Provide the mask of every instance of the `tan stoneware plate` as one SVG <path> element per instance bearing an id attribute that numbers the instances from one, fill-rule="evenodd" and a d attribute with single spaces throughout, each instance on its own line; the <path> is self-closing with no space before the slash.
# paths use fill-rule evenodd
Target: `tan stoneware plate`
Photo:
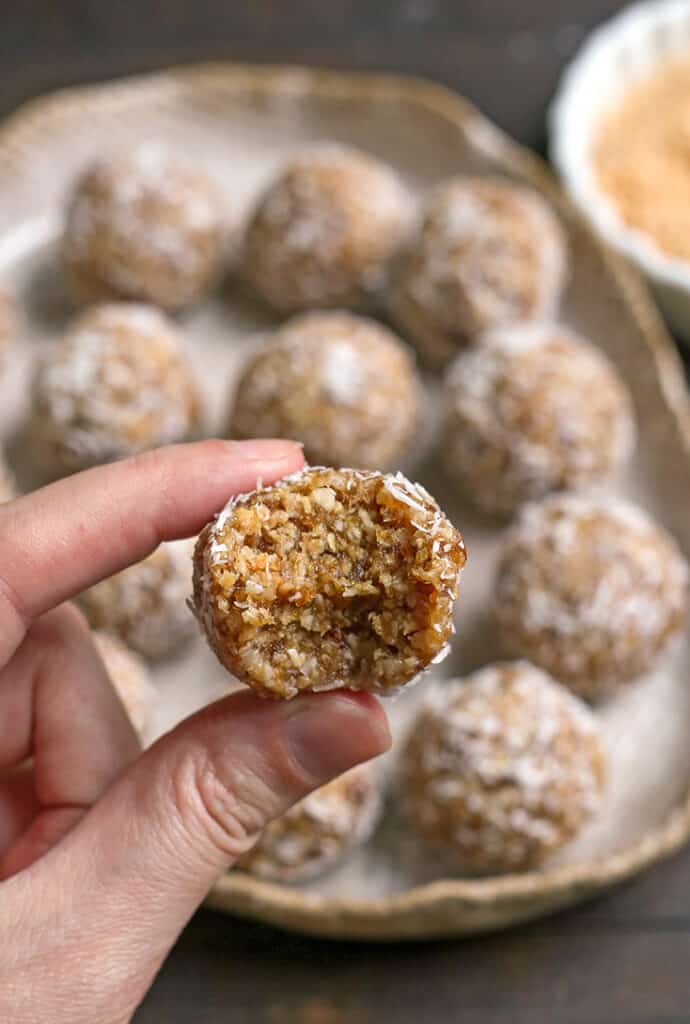
<path id="1" fill-rule="evenodd" d="M 207 66 L 66 92 L 33 103 L 11 118 L 0 131 L 0 282 L 15 291 L 24 308 L 24 320 L 11 371 L 0 383 L 0 429 L 23 487 L 33 485 L 18 432 L 28 404 L 27 383 L 36 354 L 52 345 L 72 313 L 63 292 L 56 254 L 64 196 L 76 173 L 95 155 L 144 143 L 158 144 L 203 163 L 226 195 L 230 239 L 234 238 L 257 192 L 285 158 L 303 145 L 326 139 L 355 144 L 393 163 L 419 199 L 435 182 L 457 173 L 500 173 L 533 186 L 551 201 L 567 228 L 573 268 L 562 318 L 597 341 L 624 374 L 634 398 L 642 435 L 632 467 L 617 489 L 643 504 L 675 533 L 686 554 L 690 556 L 690 408 L 680 361 L 641 283 L 598 243 L 567 202 L 542 163 L 502 134 L 463 99 L 429 83 L 403 78 L 259 67 Z M 211 906 L 310 934 L 353 939 L 383 940 L 471 934 L 516 924 L 592 897 L 673 853 L 690 835 L 690 660 L 686 643 L 656 672 L 598 710 L 611 763 L 604 811 L 585 834 L 538 873 L 472 880 L 446 876 L 395 822 L 394 803 L 374 841 L 333 875 L 301 889 L 269 884 L 232 872 L 208 895 Z M 221 431 L 237 366 L 255 336 L 273 323 L 271 316 L 239 294 L 230 277 L 216 295 L 182 320 L 187 346 L 206 393 L 208 432 Z M 496 657 L 490 612 L 491 581 L 501 531 L 473 515 L 427 455 L 414 471 L 434 492 L 466 536 L 470 558 L 457 615 L 458 634 L 451 657 L 437 670 L 446 676 L 462 673 Z M 150 738 L 227 688 L 229 681 L 199 639 L 187 655 L 156 670 L 160 701 Z M 403 732 L 426 684 L 422 684 L 389 705 L 396 738 Z M 395 751 L 384 769 L 394 776 Z"/>

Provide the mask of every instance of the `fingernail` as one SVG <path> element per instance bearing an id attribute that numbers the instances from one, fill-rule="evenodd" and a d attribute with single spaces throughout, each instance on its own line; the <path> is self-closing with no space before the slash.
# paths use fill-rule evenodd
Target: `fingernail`
<path id="1" fill-rule="evenodd" d="M 364 694 L 352 694 L 338 693 L 300 698 L 292 705 L 285 726 L 286 739 L 291 756 L 309 779 L 316 783 L 324 783 L 358 764 L 382 753 L 390 746 L 391 739 L 385 714 L 376 700 Z"/>
<path id="2" fill-rule="evenodd" d="M 238 454 L 245 460 L 249 462 L 259 462 L 263 464 L 272 463 L 279 463 L 294 460 L 296 456 L 300 455 L 303 447 L 300 443 L 281 439 L 260 439 L 248 441 L 229 441 L 225 442 L 232 448 L 233 453 Z"/>

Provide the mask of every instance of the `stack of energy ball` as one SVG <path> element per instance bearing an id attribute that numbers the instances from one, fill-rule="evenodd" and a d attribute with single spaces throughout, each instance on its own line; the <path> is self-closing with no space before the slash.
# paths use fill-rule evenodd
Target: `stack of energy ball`
<path id="1" fill-rule="evenodd" d="M 467 677 L 431 683 L 400 753 L 393 797 L 420 841 L 441 850 L 451 870 L 485 873 L 534 869 L 577 834 L 599 808 L 606 777 L 606 760 L 593 703 L 653 668 L 685 628 L 689 571 L 675 541 L 642 510 L 596 491 L 623 470 L 636 442 L 632 404 L 624 383 L 598 347 L 557 320 L 569 262 L 564 234 L 556 216 L 537 193 L 498 177 L 460 177 L 435 187 L 419 210 L 394 170 L 369 155 L 340 146 L 322 144 L 295 156 L 257 200 L 244 232 L 235 272 L 244 287 L 283 320 L 249 351 L 237 384 L 225 431 L 230 438 L 285 437 L 301 441 L 313 469 L 233 500 L 199 537 L 194 554 L 194 611 L 222 665 L 264 696 L 280 699 L 343 685 L 387 695 L 398 691 L 443 657 L 453 631 L 453 606 L 466 554 L 462 538 L 429 494 L 397 472 L 419 448 L 435 376 L 440 382 L 442 418 L 437 451 L 449 488 L 505 532 L 495 587 L 495 618 L 505 658 Z M 199 301 L 222 276 L 225 241 L 218 191 L 198 170 L 144 150 L 94 165 L 77 183 L 68 205 L 62 250 L 66 278 L 76 301 L 92 303 L 37 369 L 28 433 L 34 458 L 52 475 L 76 470 L 203 434 L 201 394 L 170 315 Z M 175 654 L 196 628 L 185 604 L 193 542 L 165 545 L 143 562 L 83 594 L 82 603 L 117 686 L 142 729 L 151 688 L 145 662 Z M 332 782 L 269 827 L 242 866 L 265 879 L 300 881 L 331 868 L 373 832 L 383 800 L 381 775 L 368 764 Z M 0 302 L 0 361 L 11 332 L 10 302 Z M 0 497 L 10 497 L 12 482 L 0 462 Z"/>

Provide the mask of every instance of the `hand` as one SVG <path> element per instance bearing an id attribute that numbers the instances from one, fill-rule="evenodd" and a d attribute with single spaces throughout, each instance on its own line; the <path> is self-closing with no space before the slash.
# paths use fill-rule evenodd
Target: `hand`
<path id="1" fill-rule="evenodd" d="M 144 557 L 162 541 L 195 534 L 233 493 L 252 489 L 259 477 L 268 483 L 302 466 L 300 448 L 287 442 L 210 442 L 165 449 L 74 476 L 0 508 L 0 879 L 0 1020 L 20 1024 L 116 1024 L 129 1021 L 176 937 L 218 876 L 249 848 L 263 826 L 311 790 L 385 749 L 390 741 L 383 713 L 374 698 L 344 692 L 305 696 L 286 703 L 260 700 L 247 691 L 228 697 L 188 719 L 142 755 L 79 613 L 63 602 L 100 579 Z"/>

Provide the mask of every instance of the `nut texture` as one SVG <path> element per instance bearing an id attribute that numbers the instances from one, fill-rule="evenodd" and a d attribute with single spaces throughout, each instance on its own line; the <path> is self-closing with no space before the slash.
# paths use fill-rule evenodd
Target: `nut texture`
<path id="1" fill-rule="evenodd" d="M 509 532 L 500 560 L 495 593 L 496 615 L 504 646 L 510 653 L 530 659 L 586 698 L 596 698 L 653 668 L 672 640 L 682 631 L 686 620 L 688 600 L 688 566 L 673 538 L 656 524 L 642 510 L 617 499 L 562 495 L 525 507 L 514 528 Z"/>
<path id="2" fill-rule="evenodd" d="M 403 811 L 419 834 L 440 848 L 461 868 L 472 873 L 499 873 L 532 869 L 576 835 L 599 807 L 604 777 L 604 758 L 595 718 L 588 708 L 546 674 L 524 661 L 491 665 L 466 678 L 436 683 L 417 716 L 402 756 L 400 786 Z"/>
<path id="3" fill-rule="evenodd" d="M 466 558 L 462 539 L 426 491 L 397 474 L 314 468 L 289 477 L 275 485 L 232 499 L 218 518 L 201 532 L 195 553 L 194 594 L 196 613 L 215 652 L 227 669 L 262 695 L 289 699 L 305 689 L 315 691 L 346 687 L 388 694 L 399 689 L 444 655 L 453 628 L 452 609 L 457 594 L 458 576 Z"/>
<path id="4" fill-rule="evenodd" d="M 239 382 L 230 424 L 230 435 L 238 438 L 285 437 L 303 442 L 307 459 L 312 463 L 338 466 L 346 463 L 363 468 L 388 469 L 404 457 L 421 417 L 422 387 L 407 349 L 391 331 L 374 321 L 341 312 L 319 313 L 296 316 L 268 339 L 246 365 Z"/>

